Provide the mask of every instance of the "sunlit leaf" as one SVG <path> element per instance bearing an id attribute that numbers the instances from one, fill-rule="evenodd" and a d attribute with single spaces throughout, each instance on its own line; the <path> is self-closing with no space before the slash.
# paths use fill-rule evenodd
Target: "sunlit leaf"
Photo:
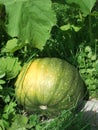
<path id="1" fill-rule="evenodd" d="M 0 68 L 4 73 L 5 71 L 5 73 L 7 77 L 7 79 L 11 79 L 15 77 L 16 77 L 19 72 L 21 68 L 20 63 L 18 60 L 18 58 L 6 57 L 7 58 L 2 57 L 1 59 L 0 57 Z"/>
<path id="2" fill-rule="evenodd" d="M 59 28 L 63 31 L 66 31 L 70 29 L 71 29 L 71 28 L 70 24 L 66 24 L 68 25 L 64 25 Z"/>
<path id="3" fill-rule="evenodd" d="M 26 126 L 28 119 L 26 116 L 22 115 L 16 115 L 13 123 L 12 122 L 12 126 L 7 130 L 26 130 Z"/>
<path id="4" fill-rule="evenodd" d="M 75 3 L 79 5 L 82 12 L 86 15 L 88 15 L 91 11 L 96 1 L 97 0 L 67 0 L 67 2 L 71 3 Z"/>
<path id="5" fill-rule="evenodd" d="M 7 30 L 9 34 L 13 37 L 17 37 L 21 39 L 22 41 L 22 43 L 31 43 L 33 46 L 34 47 L 41 49 L 42 49 L 48 39 L 49 39 L 50 35 L 51 28 L 56 24 L 56 18 L 55 14 L 52 9 L 51 4 L 51 0 L 47 0 L 47 3 L 46 0 L 13 0 L 14 1 L 8 0 L 1 0 L 5 5 L 6 6 L 6 10 L 8 15 L 8 19 Z"/>
<path id="6" fill-rule="evenodd" d="M 15 38 L 16 39 L 12 39 L 8 41 L 6 45 L 2 50 L 2 52 L 14 52 L 15 48 L 18 46 L 17 43 L 18 40 Z"/>
<path id="7" fill-rule="evenodd" d="M 19 40 L 15 38 L 12 39 L 7 41 L 6 45 L 2 50 L 1 52 L 13 53 L 18 50 L 25 46 L 27 44 L 19 42 Z"/>
<path id="8" fill-rule="evenodd" d="M 2 68 L 0 70 L 0 78 L 3 78 L 5 76 L 5 72 L 1 70 Z"/>
<path id="9" fill-rule="evenodd" d="M 78 32 L 81 28 L 77 26 L 69 24 L 65 25 L 64 25 L 59 28 L 63 31 L 66 31 L 72 29 L 76 32 Z"/>
<path id="10" fill-rule="evenodd" d="M 5 81 L 0 79 L 0 84 L 5 84 Z"/>

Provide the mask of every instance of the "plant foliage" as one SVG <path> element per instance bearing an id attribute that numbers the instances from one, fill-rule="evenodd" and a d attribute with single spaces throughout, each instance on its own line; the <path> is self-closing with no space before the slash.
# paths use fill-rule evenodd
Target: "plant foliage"
<path id="1" fill-rule="evenodd" d="M 21 40 L 23 44 L 26 43 L 30 43 L 35 47 L 42 49 L 45 44 L 45 42 L 49 39 L 50 35 L 51 27 L 56 24 L 56 18 L 54 13 L 51 7 L 51 1 L 49 0 L 47 0 L 47 3 L 45 0 L 43 1 L 37 0 L 30 1 L 32 0 L 24 0 L 26 1 L 20 0 L 15 1 L 17 0 L 9 1 L 11 0 L 6 0 L 2 2 L 5 4 L 7 13 L 8 15 L 8 22 L 6 26 L 8 34 L 12 37 L 17 37 Z"/>
<path id="2" fill-rule="evenodd" d="M 89 124 L 83 121 L 82 114 L 81 112 L 76 114 L 70 110 L 61 112 L 61 114 L 52 120 L 42 115 L 38 115 L 34 113 L 26 113 L 24 109 L 17 104 L 14 89 L 14 84 L 19 73 L 22 67 L 25 63 L 29 61 L 33 58 L 40 57 L 57 57 L 66 60 L 78 68 L 81 75 L 88 89 L 90 94 L 90 98 L 94 98 L 98 99 L 98 30 L 98 0 L 38 0 L 0 0 L 0 130 L 34 130 L 34 129 L 38 130 L 42 129 L 43 130 L 69 130 L 87 130 L 91 128 Z"/>
<path id="3" fill-rule="evenodd" d="M 97 0 L 67 0 L 68 3 L 75 3 L 79 5 L 80 9 L 84 14 L 84 15 L 88 15 L 91 11 L 96 1 Z"/>

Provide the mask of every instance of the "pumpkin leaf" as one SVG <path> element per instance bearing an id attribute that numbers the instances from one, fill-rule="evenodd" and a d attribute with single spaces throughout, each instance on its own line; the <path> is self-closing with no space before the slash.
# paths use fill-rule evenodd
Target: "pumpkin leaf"
<path id="1" fill-rule="evenodd" d="M 91 11 L 96 1 L 97 0 L 67 0 L 68 3 L 75 3 L 79 5 L 82 12 L 86 15 L 88 15 Z"/>
<path id="2" fill-rule="evenodd" d="M 0 79 L 4 77 L 5 75 L 5 71 L 4 73 L 1 69 L 0 72 Z"/>
<path id="3" fill-rule="evenodd" d="M 0 84 L 5 84 L 5 81 L 0 79 Z"/>
<path id="4" fill-rule="evenodd" d="M 9 130 L 26 130 L 26 125 L 28 121 L 28 118 L 26 116 L 22 115 L 16 115 L 15 118 L 14 123 L 13 121 L 11 128 L 10 126 Z"/>
<path id="5" fill-rule="evenodd" d="M 15 77 L 16 77 L 19 72 L 21 68 L 20 63 L 18 60 L 18 58 L 6 57 L 7 58 L 2 57 L 1 59 L 0 57 L 0 71 L 1 69 L 4 73 L 5 71 L 5 73 L 7 77 L 7 79 L 11 79 Z"/>
<path id="6" fill-rule="evenodd" d="M 25 46 L 26 44 L 21 43 L 17 38 L 13 38 L 13 39 L 7 41 L 6 45 L 2 50 L 2 52 L 13 53 L 18 50 Z"/>
<path id="7" fill-rule="evenodd" d="M 8 40 L 8 43 L 7 41 L 6 45 L 2 50 L 2 52 L 12 52 L 13 53 L 16 49 L 17 45 L 18 47 L 17 43 L 17 39 L 16 38 L 14 39 Z"/>
<path id="8" fill-rule="evenodd" d="M 40 1 L 42 0 L 32 0 L 34 1 L 28 0 L 24 0 L 26 1 L 20 0 L 12 0 L 14 1 L 6 0 L 1 0 L 5 5 L 8 16 L 9 22 L 8 20 L 7 29 L 8 33 L 13 37 L 17 37 L 22 40 L 22 43 L 30 43 L 35 47 L 39 49 L 42 49 L 48 39 L 49 39 L 50 35 L 51 28 L 56 24 L 56 19 L 55 14 L 52 9 L 51 4 L 51 0 L 47 0 L 47 3 L 46 0 Z"/>
<path id="9" fill-rule="evenodd" d="M 72 29 L 76 32 L 78 32 L 81 28 L 77 26 L 73 25 L 72 25 L 68 23 L 67 25 L 64 25 L 59 28 L 63 31 L 66 31 Z"/>

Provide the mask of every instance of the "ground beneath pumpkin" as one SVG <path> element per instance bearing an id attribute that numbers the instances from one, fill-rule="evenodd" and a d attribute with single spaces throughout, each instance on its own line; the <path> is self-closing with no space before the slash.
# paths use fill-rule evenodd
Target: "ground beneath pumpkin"
<path id="1" fill-rule="evenodd" d="M 92 129 L 90 130 L 98 130 L 98 100 L 94 99 L 87 101 L 83 101 L 82 105 L 83 107 L 81 111 L 83 111 L 83 117 L 87 122 L 91 123 Z"/>

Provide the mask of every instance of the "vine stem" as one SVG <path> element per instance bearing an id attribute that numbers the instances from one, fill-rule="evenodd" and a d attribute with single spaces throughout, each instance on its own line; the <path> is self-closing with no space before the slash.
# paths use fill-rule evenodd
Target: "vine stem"
<path id="1" fill-rule="evenodd" d="M 89 13 L 89 34 L 90 42 L 91 46 L 93 42 L 93 38 L 92 29 L 92 24 L 91 13 Z"/>

